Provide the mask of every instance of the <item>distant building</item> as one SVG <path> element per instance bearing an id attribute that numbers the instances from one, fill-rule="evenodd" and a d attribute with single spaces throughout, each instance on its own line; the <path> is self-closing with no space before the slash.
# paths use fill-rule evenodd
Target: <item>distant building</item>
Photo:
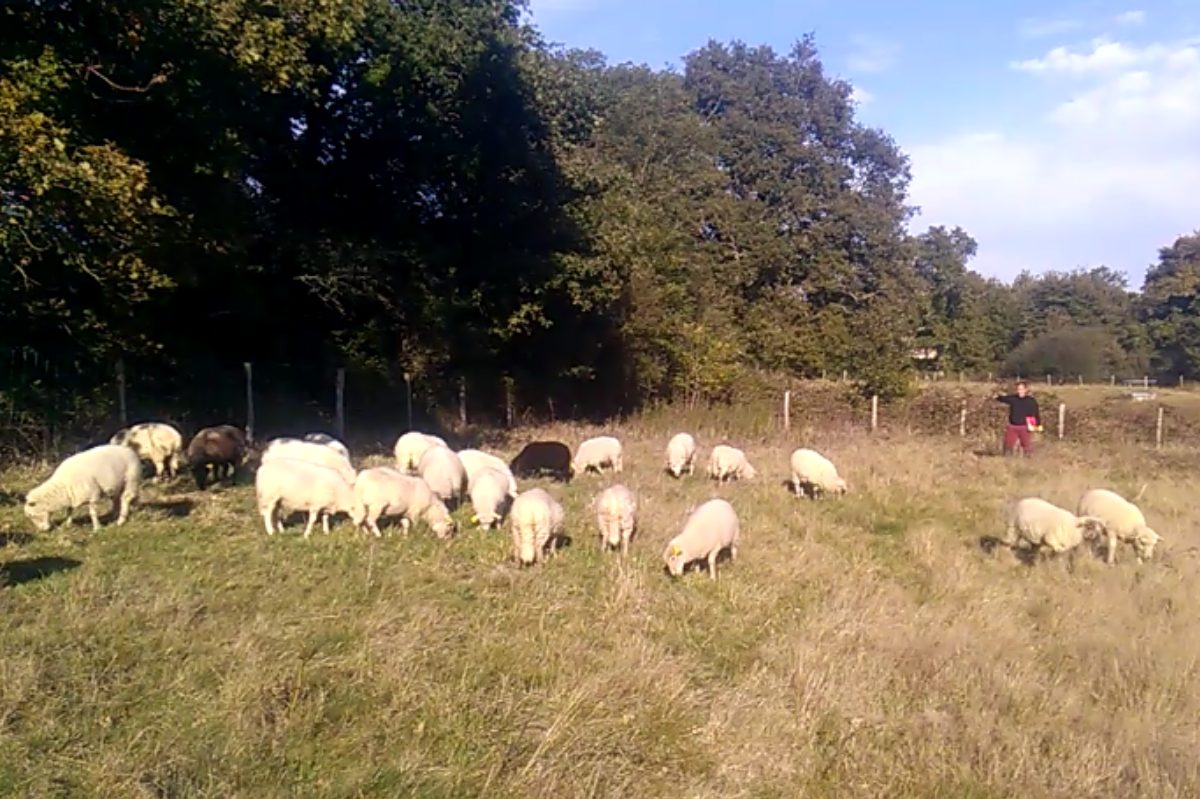
<path id="1" fill-rule="evenodd" d="M 916 347 L 910 350 L 910 356 L 913 360 L 925 362 L 930 362 L 935 361 L 939 358 L 940 352 L 940 348 L 936 346 L 925 346 L 921 347 Z"/>

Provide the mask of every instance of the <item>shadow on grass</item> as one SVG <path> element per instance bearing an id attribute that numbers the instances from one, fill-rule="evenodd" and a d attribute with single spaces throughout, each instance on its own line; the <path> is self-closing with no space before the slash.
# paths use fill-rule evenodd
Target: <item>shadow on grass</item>
<path id="1" fill-rule="evenodd" d="M 143 506 L 147 509 L 158 511 L 169 517 L 180 518 L 188 516 L 196 505 L 192 499 L 185 497 L 165 497 L 157 500 L 145 502 Z"/>
<path id="2" fill-rule="evenodd" d="M 18 494 L 6 491 L 0 491 L 0 506 L 13 505 L 21 504 L 21 498 Z"/>
<path id="3" fill-rule="evenodd" d="M 16 586 L 45 578 L 61 572 L 67 571 L 77 568 L 81 565 L 81 561 L 68 558 L 48 556 L 28 559 L 11 561 L 0 566 L 0 586 Z"/>
<path id="4" fill-rule="evenodd" d="M 28 533 L 12 531 L 2 531 L 0 534 L 0 547 L 6 547 L 12 545 L 24 545 L 30 543 L 33 539 L 33 535 Z"/>

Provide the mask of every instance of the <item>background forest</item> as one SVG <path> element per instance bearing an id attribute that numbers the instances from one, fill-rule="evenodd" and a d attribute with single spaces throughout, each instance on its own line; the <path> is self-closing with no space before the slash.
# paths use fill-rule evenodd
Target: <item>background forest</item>
<path id="1" fill-rule="evenodd" d="M 218 415 L 240 397 L 243 361 L 274 367 L 269 392 L 327 403 L 334 369 L 347 368 L 360 416 L 394 414 L 403 373 L 413 374 L 426 403 L 451 396 L 460 376 L 470 380 L 473 403 L 492 408 L 510 378 L 524 405 L 550 395 L 581 413 L 609 413 L 680 397 L 731 400 L 750 373 L 808 377 L 845 370 L 867 391 L 895 396 L 911 384 L 914 347 L 937 347 L 941 371 L 1097 378 L 1150 375 L 1200 377 L 1200 235 L 1166 243 L 1139 293 L 1107 267 L 1020 277 L 1009 286 L 970 271 L 976 242 L 961 228 L 909 231 L 908 159 L 886 132 L 856 122 L 850 84 L 826 74 L 811 36 L 787 52 L 714 41 L 688 55 L 678 73 L 607 63 L 601 54 L 549 47 L 517 2 L 487 0 L 26 0 L 0 8 L 0 410 L 14 420 L 106 413 L 118 360 L 159 413 Z"/>

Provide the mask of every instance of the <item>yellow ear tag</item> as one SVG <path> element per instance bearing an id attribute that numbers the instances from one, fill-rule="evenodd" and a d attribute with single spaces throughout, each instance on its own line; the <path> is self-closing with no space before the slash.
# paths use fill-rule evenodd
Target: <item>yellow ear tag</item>
<path id="1" fill-rule="evenodd" d="M 670 550 L 672 556 L 677 556 L 682 555 L 682 548 L 677 545 L 673 545 Z"/>
<path id="2" fill-rule="evenodd" d="M 476 524 L 480 521 L 477 515 L 472 515 L 471 520 L 472 524 Z"/>

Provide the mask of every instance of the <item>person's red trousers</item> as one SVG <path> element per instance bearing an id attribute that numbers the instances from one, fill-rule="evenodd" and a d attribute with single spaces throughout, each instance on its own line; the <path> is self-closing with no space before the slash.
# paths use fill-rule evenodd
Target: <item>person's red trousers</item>
<path id="1" fill-rule="evenodd" d="M 1027 426 L 1023 425 L 1014 425 L 1010 424 L 1006 428 L 1003 441 L 1004 454 L 1012 454 L 1016 445 L 1020 444 L 1023 454 L 1027 455 L 1031 455 L 1033 451 L 1032 440 L 1032 435 Z"/>

